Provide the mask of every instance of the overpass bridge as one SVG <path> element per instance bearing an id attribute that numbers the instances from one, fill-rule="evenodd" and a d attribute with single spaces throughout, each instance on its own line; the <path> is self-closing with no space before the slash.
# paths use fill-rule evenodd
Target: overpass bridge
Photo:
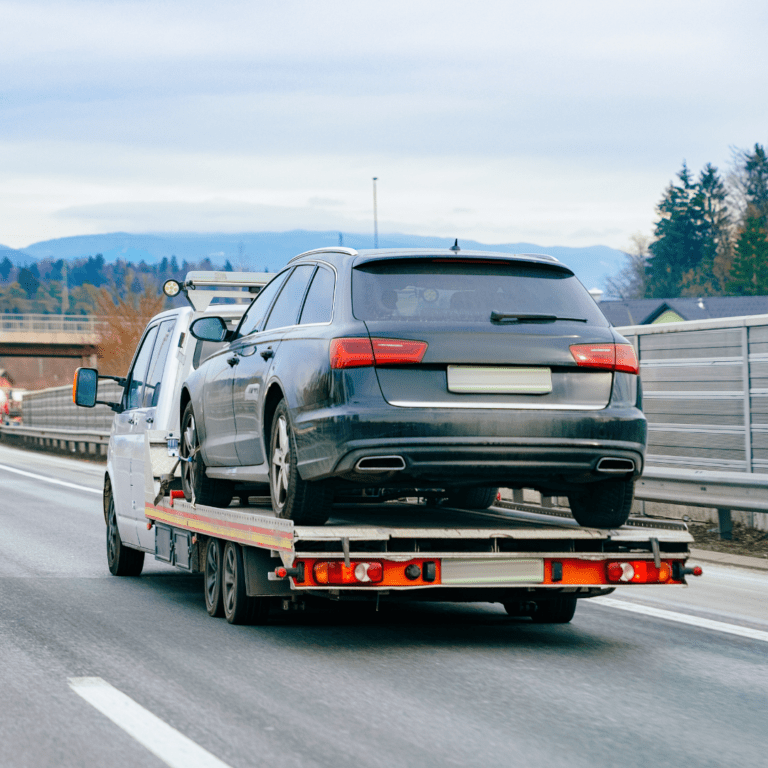
<path id="1" fill-rule="evenodd" d="M 0 357 L 44 357 L 79 358 L 87 365 L 95 365 L 97 348 L 103 323 L 99 318 L 92 316 L 0 313 Z"/>

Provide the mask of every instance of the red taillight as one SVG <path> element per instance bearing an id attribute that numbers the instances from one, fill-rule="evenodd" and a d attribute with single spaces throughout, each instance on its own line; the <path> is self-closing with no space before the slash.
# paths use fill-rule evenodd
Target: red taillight
<path id="1" fill-rule="evenodd" d="M 383 567 L 381 562 L 351 562 L 348 567 L 343 561 L 322 561 L 314 563 L 313 572 L 316 584 L 330 584 L 345 585 L 371 583 L 380 583 L 383 578 Z"/>
<path id="2" fill-rule="evenodd" d="M 629 344 L 600 343 L 602 344 L 580 344 L 571 346 L 570 351 L 578 366 L 628 372 L 637 374 L 639 369 L 637 357 L 633 346 Z"/>
<path id="3" fill-rule="evenodd" d="M 370 339 L 366 337 L 360 338 L 339 338 L 331 340 L 330 351 L 330 357 L 331 367 L 335 369 L 379 365 L 390 365 L 411 364 L 421 362 L 428 346 L 426 342 L 421 341 L 378 338 Z"/>
<path id="4" fill-rule="evenodd" d="M 672 576 L 672 569 L 670 565 L 664 562 L 657 568 L 652 561 L 631 561 L 611 562 L 607 564 L 606 569 L 607 580 L 611 582 L 634 583 L 664 583 L 670 580 Z"/>
<path id="5" fill-rule="evenodd" d="M 339 338 L 331 340 L 330 351 L 330 358 L 331 368 L 336 369 L 367 366 L 372 366 L 374 363 L 373 350 L 370 339 L 366 338 Z"/>

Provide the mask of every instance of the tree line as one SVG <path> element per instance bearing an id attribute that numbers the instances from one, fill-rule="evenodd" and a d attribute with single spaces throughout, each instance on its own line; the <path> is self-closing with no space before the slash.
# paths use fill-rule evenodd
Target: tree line
<path id="1" fill-rule="evenodd" d="M 652 239 L 637 235 L 632 238 L 633 246 L 620 273 L 606 282 L 609 294 L 625 299 L 644 298 L 671 298 L 683 296 L 743 296 L 768 294 L 768 157 L 762 145 L 757 144 L 750 150 L 734 150 L 731 167 L 724 179 L 715 166 L 707 163 L 696 178 L 685 163 L 666 189 L 656 209 L 657 215 Z"/>
<path id="2" fill-rule="evenodd" d="M 163 258 L 157 265 L 150 265 L 143 261 L 135 265 L 120 259 L 108 265 L 101 253 L 71 261 L 46 259 L 25 267 L 15 266 L 6 256 L 0 263 L 0 312 L 58 314 L 93 314 L 98 312 L 106 292 L 116 306 L 127 303 L 135 304 L 143 294 L 159 296 L 162 283 L 171 278 L 182 280 L 191 270 L 215 270 L 232 271 L 233 267 L 228 260 L 222 267 L 216 267 L 209 258 L 196 262 L 183 261 L 180 266 L 175 256 Z"/>

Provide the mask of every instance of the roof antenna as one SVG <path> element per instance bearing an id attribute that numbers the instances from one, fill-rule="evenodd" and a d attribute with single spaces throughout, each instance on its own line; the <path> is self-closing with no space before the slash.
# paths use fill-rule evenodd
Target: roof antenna
<path id="1" fill-rule="evenodd" d="M 456 237 L 454 245 L 450 248 L 451 251 L 458 252 L 461 250 L 458 244 L 458 240 Z"/>

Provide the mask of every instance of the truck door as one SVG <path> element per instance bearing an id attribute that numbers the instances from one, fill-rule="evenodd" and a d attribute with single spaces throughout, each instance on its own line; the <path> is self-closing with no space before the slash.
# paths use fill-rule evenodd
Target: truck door
<path id="1" fill-rule="evenodd" d="M 137 410 L 141 401 L 146 373 L 159 326 L 154 325 L 146 331 L 126 381 L 122 401 L 123 411 L 115 416 L 112 438 L 112 453 L 115 509 L 121 538 L 125 543 L 135 546 L 139 545 L 136 516 L 134 506 L 132 484 L 133 432 L 137 415 Z"/>
<path id="2" fill-rule="evenodd" d="M 169 427 L 169 413 L 158 413 L 157 407 L 163 386 L 171 388 L 175 385 L 171 379 L 163 379 L 176 320 L 172 318 L 160 323 L 147 370 L 143 391 L 139 404 L 134 412 L 134 422 L 130 438 L 131 458 L 131 481 L 132 511 L 136 516 L 136 525 L 139 545 L 144 549 L 154 551 L 154 530 L 148 531 L 146 527 L 145 504 L 146 472 L 151 470 L 146 466 L 145 455 L 146 431 L 156 429 L 165 429 Z"/>

